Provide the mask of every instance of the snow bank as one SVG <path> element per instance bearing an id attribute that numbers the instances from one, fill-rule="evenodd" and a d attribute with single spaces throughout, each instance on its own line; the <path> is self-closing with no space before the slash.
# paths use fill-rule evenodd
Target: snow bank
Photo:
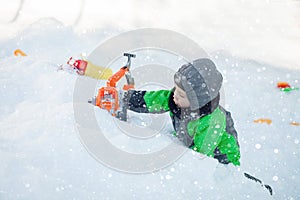
<path id="1" fill-rule="evenodd" d="M 225 100 L 225 107 L 231 111 L 238 131 L 242 157 L 242 165 L 240 169 L 219 165 L 215 160 L 203 157 L 190 151 L 169 167 L 150 174 L 135 175 L 117 172 L 95 161 L 81 144 L 75 124 L 73 109 L 73 94 L 76 75 L 56 71 L 57 65 L 63 63 L 71 55 L 90 51 L 106 34 L 88 33 L 78 36 L 69 28 L 54 20 L 47 19 L 35 23 L 13 38 L 1 41 L 0 80 L 0 153 L 1 157 L 0 174 L 0 199 L 142 199 L 267 199 L 271 196 L 259 186 L 243 177 L 241 172 L 248 172 L 260 178 L 273 187 L 275 199 L 299 199 L 299 192 L 296 188 L 299 184 L 299 127 L 290 125 L 289 122 L 294 121 L 300 122 L 299 91 L 287 93 L 280 92 L 276 87 L 276 81 L 287 81 L 293 86 L 299 87 L 300 72 L 278 68 L 251 60 L 239 59 L 223 51 L 213 51 L 211 55 L 224 76 Z M 28 57 L 12 57 L 11 52 L 17 46 L 27 50 Z M 253 123 L 253 120 L 261 117 L 270 118 L 274 121 L 271 125 Z M 126 138 L 122 138 L 126 144 Z"/>
<path id="2" fill-rule="evenodd" d="M 62 1 L 58 0 L 46 1 L 40 2 L 39 0 L 19 1 L 8 1 L 2 0 L 0 23 L 0 38 L 5 39 L 21 31 L 30 24 L 43 17 L 53 17 L 67 25 L 75 29 L 78 34 L 83 34 L 97 30 L 104 31 L 109 35 L 116 34 L 134 29 L 148 27 L 168 29 L 182 33 L 193 39 L 209 52 L 220 50 L 225 50 L 236 56 L 244 58 L 250 58 L 282 67 L 293 69 L 299 69 L 300 36 L 300 2 L 295 0 L 270 0 L 262 1 L 260 0 L 242 1 L 233 0 L 222 2 L 216 0 L 210 1 L 206 1 L 190 0 L 184 3 L 170 0 L 160 1 L 145 1 L 141 2 L 137 0 L 122 1 L 118 0 L 109 1 L 87 0 L 66 0 Z M 17 15 L 19 9 L 21 4 L 21 12 Z"/>

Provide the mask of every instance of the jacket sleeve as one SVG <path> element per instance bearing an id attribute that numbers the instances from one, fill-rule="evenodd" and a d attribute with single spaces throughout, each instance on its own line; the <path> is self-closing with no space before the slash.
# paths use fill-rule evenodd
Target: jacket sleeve
<path id="1" fill-rule="evenodd" d="M 128 92 L 128 109 L 139 113 L 162 113 L 168 111 L 169 111 L 169 106 L 168 104 L 171 91 L 167 90 L 151 91 L 141 91 L 131 90 L 129 91 Z"/>
<path id="2" fill-rule="evenodd" d="M 221 153 L 226 154 L 228 161 L 232 162 L 233 164 L 239 166 L 240 164 L 240 160 L 239 162 L 240 156 L 240 152 L 239 147 L 235 138 L 231 135 L 226 132 L 222 135 L 222 139 L 218 146 L 219 149 Z"/>

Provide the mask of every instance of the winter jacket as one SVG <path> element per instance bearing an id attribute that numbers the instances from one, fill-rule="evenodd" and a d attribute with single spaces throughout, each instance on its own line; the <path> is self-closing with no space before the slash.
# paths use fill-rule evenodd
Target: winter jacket
<path id="1" fill-rule="evenodd" d="M 127 97 L 128 109 L 140 113 L 158 113 L 169 112 L 175 132 L 175 134 L 184 145 L 198 152 L 217 159 L 221 163 L 225 164 L 232 163 L 235 165 L 240 165 L 240 153 L 237 135 L 230 113 L 219 105 L 219 95 L 214 99 L 199 109 L 200 110 L 193 111 L 187 108 L 179 108 L 175 103 L 173 99 L 173 93 L 174 89 L 170 90 L 148 91 L 142 91 L 130 90 Z"/>

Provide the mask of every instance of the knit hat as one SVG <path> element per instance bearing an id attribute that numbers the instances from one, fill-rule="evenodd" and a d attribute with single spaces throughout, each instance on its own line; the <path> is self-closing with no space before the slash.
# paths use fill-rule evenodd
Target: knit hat
<path id="1" fill-rule="evenodd" d="M 219 93 L 222 83 L 223 78 L 220 72 L 217 70 L 215 65 L 212 60 L 205 58 L 201 58 L 203 59 L 198 59 L 181 67 L 174 75 L 174 81 L 176 85 L 185 91 L 190 102 L 190 106 L 191 110 L 195 110 L 200 108 L 217 97 Z"/>

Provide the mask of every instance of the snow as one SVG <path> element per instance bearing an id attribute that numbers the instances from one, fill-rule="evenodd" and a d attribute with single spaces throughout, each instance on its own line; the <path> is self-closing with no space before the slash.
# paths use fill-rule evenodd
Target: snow
<path id="1" fill-rule="evenodd" d="M 54 17 L 68 26 L 72 26 L 77 33 L 82 34 L 99 30 L 108 36 L 115 32 L 127 31 L 133 29 L 149 27 L 162 28 L 170 29 L 186 35 L 194 40 L 207 50 L 212 51 L 222 49 L 229 51 L 234 55 L 245 58 L 249 58 L 290 68 L 295 69 L 300 67 L 298 59 L 300 44 L 300 29 L 299 25 L 300 17 L 300 3 L 296 0 L 267 0 L 263 1 L 259 0 L 229 0 L 225 2 L 221 2 L 217 0 L 205 1 L 193 0 L 183 3 L 171 0 L 145 2 L 141 2 L 137 0 L 128 0 L 124 1 L 118 0 L 105 1 L 93 0 L 54 0 L 50 1 L 28 0 L 18 0 L 12 1 L 0 0 L 1 5 L 6 5 L 0 8 L 0 39 L 14 36 L 21 30 L 43 17 Z M 17 16 L 18 8 L 21 12 Z"/>
<path id="2" fill-rule="evenodd" d="M 82 29 L 78 32 L 78 28 L 83 27 L 87 14 L 76 28 L 67 25 L 63 14 L 57 20 L 53 18 L 37 19 L 37 15 L 26 18 L 30 5 L 26 4 L 21 17 L 15 24 L 1 26 L 0 77 L 0 154 L 1 158 L 0 173 L 0 199 L 163 199 L 271 199 L 270 195 L 258 185 L 242 176 L 242 172 L 247 172 L 259 178 L 274 188 L 274 199 L 299 199 L 299 161 L 300 145 L 299 126 L 289 125 L 294 121 L 300 123 L 300 91 L 282 92 L 276 87 L 277 81 L 285 81 L 296 87 L 300 87 L 297 51 L 299 47 L 299 28 L 296 24 L 297 15 L 293 11 L 297 5 L 294 1 L 278 2 L 267 1 L 260 4 L 256 1 L 252 3 L 232 1 L 218 4 L 214 1 L 208 4 L 205 9 L 200 6 L 194 7 L 195 2 L 182 5 L 184 11 L 171 16 L 170 12 L 179 10 L 178 5 L 167 1 L 163 4 L 154 1 L 151 7 L 140 8 L 135 16 L 129 15 L 125 17 L 113 16 L 96 30 Z M 74 114 L 73 97 L 77 75 L 57 70 L 58 65 L 65 63 L 70 56 L 91 52 L 100 42 L 125 30 L 153 25 L 158 16 L 150 17 L 142 12 L 147 9 L 154 10 L 163 18 L 156 26 L 173 29 L 185 33 L 208 49 L 210 55 L 224 76 L 222 104 L 232 113 L 238 133 L 241 150 L 241 168 L 219 165 L 216 160 L 204 157 L 192 151 L 188 151 L 179 159 L 167 167 L 152 173 L 138 174 L 124 173 L 112 169 L 94 159 L 81 142 Z M 130 152 L 152 152 L 170 143 L 173 139 L 168 132 L 172 124 L 167 125 L 165 130 L 154 137 L 140 141 L 120 132 L 110 131 L 117 130 L 113 123 L 113 119 L 105 112 L 95 108 L 98 124 L 105 130 L 105 136 L 113 143 Z M 132 126 L 147 126 L 150 117 L 132 114 Z M 13 51 L 19 47 L 29 56 L 25 57 L 13 57 Z M 252 122 L 260 118 L 268 118 L 272 120 L 271 125 Z M 183 16 L 188 13 L 187 18 L 191 19 L 190 24 L 184 25 L 185 29 L 179 28 L 185 20 Z M 229 10 L 235 8 L 222 19 L 223 14 L 216 12 L 220 9 Z M 199 29 L 193 30 L 196 16 L 200 16 Z M 95 10 L 91 8 L 92 2 L 88 0 L 89 16 L 95 15 Z M 108 4 L 102 4 L 104 12 L 102 19 L 108 16 Z M 96 17 L 86 23 L 89 27 L 101 20 Z M 2 32 L 4 26 L 15 35 L 9 37 Z M 25 18 L 32 22 L 24 25 L 21 29 L 17 26 Z M 114 9 L 127 11 L 124 3 Z M 206 21 L 210 15 L 219 17 L 214 21 Z M 256 9 L 256 18 L 252 18 L 251 8 Z M 277 16 L 279 7 L 285 15 Z M 268 29 L 261 33 L 258 27 Z M 274 49 L 274 41 L 280 45 Z M 245 40 L 243 33 L 251 38 Z M 168 60 L 176 70 L 177 66 Z M 161 9 L 166 9 L 166 13 L 161 13 Z M 119 65 L 110 67 L 116 70 Z M 73 4 L 79 6 L 79 0 Z M 171 25 L 166 25 L 171 18 Z M 137 60 L 133 65 L 140 64 Z M 143 59 L 141 54 L 137 59 Z M 146 6 L 139 4 L 134 6 Z"/>

